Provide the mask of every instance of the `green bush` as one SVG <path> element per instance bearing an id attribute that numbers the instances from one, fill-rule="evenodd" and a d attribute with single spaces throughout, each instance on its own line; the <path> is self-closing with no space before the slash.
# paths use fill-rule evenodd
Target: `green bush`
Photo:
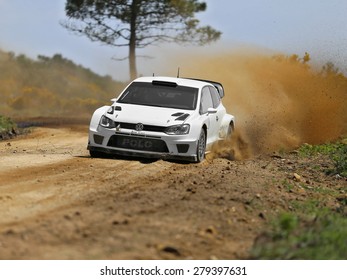
<path id="1" fill-rule="evenodd" d="M 310 218 L 300 218 L 296 215 L 289 213 L 282 214 L 274 223 L 271 231 L 258 238 L 254 245 L 250 256 L 255 259 L 294 259 L 327 260 L 343 260 L 347 259 L 347 218 L 336 213 L 329 212 L 325 212 Z"/>
<path id="2" fill-rule="evenodd" d="M 0 115 L 0 133 L 13 133 L 17 128 L 16 124 L 9 118 L 5 117 Z"/>
<path id="3" fill-rule="evenodd" d="M 340 176 L 347 177 L 347 139 L 334 143 L 330 143 L 319 145 L 313 145 L 305 144 L 300 147 L 298 151 L 300 156 L 305 157 L 320 155 L 325 155 L 329 156 L 332 161 L 334 165 L 334 169 L 328 169 L 326 173 L 335 175 L 339 174 Z"/>
<path id="4" fill-rule="evenodd" d="M 337 174 L 341 175 L 339 176 L 347 177 L 347 144 L 341 143 L 341 144 L 332 155 L 331 157 L 334 163 L 334 170 L 332 170 L 333 173 Z"/>

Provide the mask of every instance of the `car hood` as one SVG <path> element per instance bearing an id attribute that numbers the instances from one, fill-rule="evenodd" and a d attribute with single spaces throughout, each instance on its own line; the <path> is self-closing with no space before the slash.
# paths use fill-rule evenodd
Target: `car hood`
<path id="1" fill-rule="evenodd" d="M 183 123 L 187 121 L 194 111 L 169 108 L 157 107 L 138 105 L 118 103 L 114 103 L 114 109 L 113 118 L 116 122 L 137 123 L 141 123 L 151 125 L 164 126 L 168 126 Z"/>

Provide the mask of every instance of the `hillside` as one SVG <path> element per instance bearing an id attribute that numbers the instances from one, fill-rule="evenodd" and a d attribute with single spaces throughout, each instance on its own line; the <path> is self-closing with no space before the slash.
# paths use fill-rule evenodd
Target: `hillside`
<path id="1" fill-rule="evenodd" d="M 75 63 L 59 54 L 49 57 L 39 55 L 35 61 L 22 54 L 16 55 L 11 52 L 0 51 L 0 115 L 4 115 L 17 118 L 44 116 L 65 116 L 70 115 L 76 117 L 85 115 L 89 116 L 95 109 L 118 94 L 123 89 L 124 84 L 115 81 L 109 76 L 101 76 L 82 66 Z"/>

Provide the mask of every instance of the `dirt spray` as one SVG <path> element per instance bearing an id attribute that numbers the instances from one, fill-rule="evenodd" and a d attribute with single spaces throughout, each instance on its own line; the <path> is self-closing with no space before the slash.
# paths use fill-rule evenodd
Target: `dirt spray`
<path id="1" fill-rule="evenodd" d="M 196 77 L 219 81 L 223 83 L 226 95 L 223 102 L 228 112 L 236 116 L 236 128 L 233 141 L 217 147 L 215 153 L 229 154 L 236 159 L 248 158 L 263 153 L 269 153 L 280 150 L 290 150 L 304 143 L 316 144 L 336 139 L 347 132 L 347 78 L 341 74 L 325 72 L 320 69 L 315 70 L 297 56 L 271 55 L 252 52 L 229 52 L 225 51 L 217 55 L 205 54 L 203 56 L 194 54 L 184 55 L 176 54 L 174 59 L 166 65 L 170 64 L 179 65 L 181 70 L 181 76 L 190 77 Z"/>

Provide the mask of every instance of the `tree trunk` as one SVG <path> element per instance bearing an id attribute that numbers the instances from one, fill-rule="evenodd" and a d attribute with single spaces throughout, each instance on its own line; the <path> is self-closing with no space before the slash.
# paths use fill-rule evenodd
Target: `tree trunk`
<path id="1" fill-rule="evenodd" d="M 133 0 L 131 7 L 132 11 L 131 13 L 130 28 L 129 52 L 129 63 L 130 79 L 132 80 L 136 78 L 137 78 L 136 59 L 136 20 L 138 11 L 137 6 L 137 0 Z"/>
<path id="2" fill-rule="evenodd" d="M 136 60 L 136 54 L 135 49 L 136 51 L 135 44 L 130 43 L 129 46 L 129 61 L 130 79 L 132 80 L 136 78 L 137 78 Z"/>

